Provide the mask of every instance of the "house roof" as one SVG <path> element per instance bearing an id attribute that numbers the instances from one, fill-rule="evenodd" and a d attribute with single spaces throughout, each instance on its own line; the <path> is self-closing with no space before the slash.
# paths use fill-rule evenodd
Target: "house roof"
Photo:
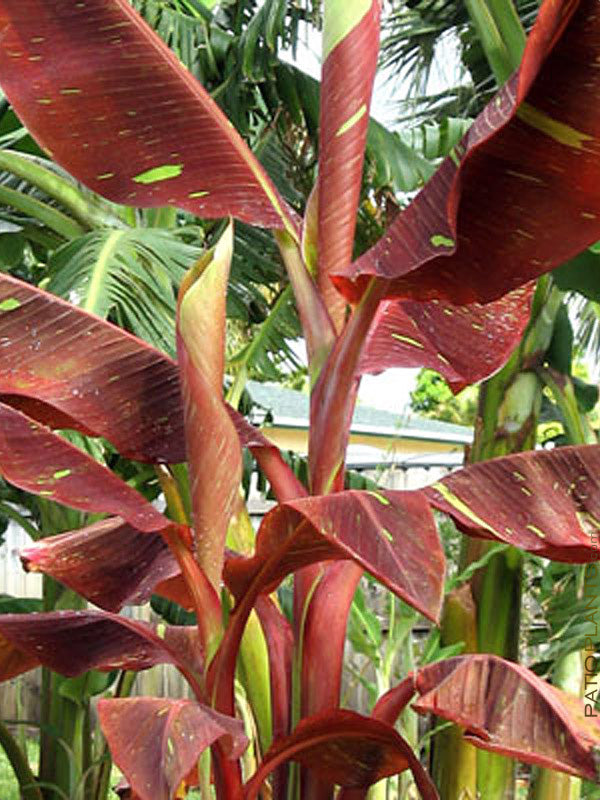
<path id="1" fill-rule="evenodd" d="M 351 433 L 359 433 L 461 445 L 471 444 L 473 436 L 473 428 L 428 419 L 412 413 L 399 415 L 391 412 L 357 404 L 351 426 Z M 284 428 L 307 429 L 309 416 L 309 395 L 271 383 L 261 383 L 249 380 L 246 387 L 254 402 L 271 415 L 272 425 Z"/>

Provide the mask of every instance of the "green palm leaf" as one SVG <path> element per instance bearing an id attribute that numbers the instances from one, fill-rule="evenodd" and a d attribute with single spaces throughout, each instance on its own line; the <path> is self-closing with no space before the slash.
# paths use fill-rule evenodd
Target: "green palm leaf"
<path id="1" fill-rule="evenodd" d="M 280 295 L 274 304 L 268 317 L 261 325 L 255 326 L 252 332 L 252 338 L 229 360 L 228 367 L 237 376 L 229 395 L 230 401 L 236 406 L 248 377 L 256 377 L 266 380 L 279 381 L 281 377 L 279 367 L 286 365 L 289 369 L 296 370 L 302 365 L 289 344 L 300 336 L 300 326 L 296 313 L 291 288 L 289 285 Z"/>
<path id="2" fill-rule="evenodd" d="M 199 257 L 201 249 L 182 240 L 175 230 L 144 228 L 106 229 L 91 232 L 75 239 L 56 250 L 49 260 L 49 275 L 48 290 L 75 302 L 86 310 L 106 318 L 113 313 L 124 326 L 156 346 L 174 355 L 175 290 L 185 272 Z"/>

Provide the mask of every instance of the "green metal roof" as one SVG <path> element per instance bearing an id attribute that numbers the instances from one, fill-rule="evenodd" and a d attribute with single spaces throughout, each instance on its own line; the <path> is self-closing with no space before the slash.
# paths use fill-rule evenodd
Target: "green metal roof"
<path id="1" fill-rule="evenodd" d="M 432 420 L 412 413 L 401 415 L 391 412 L 357 404 L 352 422 L 351 431 L 355 433 L 376 434 L 462 444 L 471 443 L 474 432 L 469 427 Z M 309 415 L 309 395 L 271 383 L 261 383 L 249 380 L 246 387 L 254 402 L 272 415 L 274 424 L 281 427 L 300 428 L 307 428 Z"/>

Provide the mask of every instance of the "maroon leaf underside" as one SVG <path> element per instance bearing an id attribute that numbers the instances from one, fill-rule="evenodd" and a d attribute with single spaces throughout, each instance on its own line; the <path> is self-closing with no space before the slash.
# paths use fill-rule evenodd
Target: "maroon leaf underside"
<path id="1" fill-rule="evenodd" d="M 323 780 L 345 787 L 366 787 L 379 780 L 411 768 L 420 789 L 423 800 L 437 800 L 438 796 L 434 786 L 415 756 L 411 748 L 392 726 L 350 711 L 334 710 L 302 720 L 291 735 L 276 742 L 266 754 L 258 771 L 245 786 L 244 800 L 253 800 L 257 797 L 260 787 L 268 774 L 285 761 L 294 760 L 316 772 Z"/>
<path id="2" fill-rule="evenodd" d="M 437 620 L 441 606 L 445 561 L 431 512 L 421 492 L 386 492 L 348 491 L 332 495 L 305 498 L 279 505 L 265 517 L 257 535 L 255 555 L 251 558 L 230 559 L 225 568 L 226 579 L 238 599 L 258 583 L 261 592 L 271 591 L 287 574 L 310 564 L 328 560 L 354 560 L 395 593 L 430 619 Z"/>
<path id="3" fill-rule="evenodd" d="M 224 578 L 237 601 L 218 652 L 211 664 L 208 679 L 209 692 L 216 689 L 215 707 L 225 713 L 233 713 L 233 681 L 237 652 L 247 619 L 259 595 L 271 592 L 286 575 L 309 565 L 331 560 L 352 560 L 370 572 L 391 590 L 430 619 L 438 620 L 442 599 L 445 561 L 431 512 L 423 495 L 418 492 L 384 492 L 378 493 L 347 491 L 339 494 L 305 498 L 279 505 L 264 518 L 257 535 L 255 555 L 251 558 L 233 557 L 225 563 Z"/>
<path id="4" fill-rule="evenodd" d="M 359 374 L 372 373 L 395 367 L 425 367 L 436 370 L 445 378 L 454 392 L 490 376 L 502 366 L 519 342 L 528 323 L 534 286 L 529 285 L 515 290 L 499 300 L 487 305 L 473 304 L 465 306 L 456 306 L 436 300 L 421 303 L 416 301 L 384 301 L 380 305 L 365 343 L 358 370 Z"/>
<path id="5" fill-rule="evenodd" d="M 16 649 L 36 661 L 32 666 L 41 664 L 66 676 L 75 676 L 91 669 L 109 671 L 113 669 L 143 670 L 160 663 L 171 663 L 182 668 L 180 659 L 166 641 L 158 637 L 150 625 L 105 612 L 93 611 L 61 611 L 44 613 L 0 615 L 0 636 Z M 3 681 L 8 676 L 0 675 Z"/>
<path id="6" fill-rule="evenodd" d="M 462 531 L 470 535 L 502 541 L 553 560 L 574 563 L 599 561 L 598 534 L 600 526 L 600 445 L 588 445 L 525 453 L 496 459 L 467 467 L 448 476 L 423 491 L 433 506 L 451 516 Z"/>
<path id="7" fill-rule="evenodd" d="M 134 792 L 143 800 L 171 800 L 179 786 L 195 765 L 201 753 L 215 741 L 222 739 L 232 759 L 240 757 L 247 745 L 242 722 L 218 713 L 209 707 L 193 701 L 143 697 L 123 699 L 100 700 L 98 707 L 100 722 L 115 762 L 127 778 Z"/>
<path id="8" fill-rule="evenodd" d="M 599 157 L 600 112 L 596 98 L 600 77 L 595 66 L 600 56 L 600 21 L 595 0 L 547 2 L 543 4 L 528 42 L 520 70 L 480 114 L 460 144 L 410 206 L 396 220 L 367 256 L 333 276 L 337 286 L 350 299 L 356 302 L 373 276 L 389 282 L 387 297 L 445 298 L 455 303 L 489 302 L 566 261 L 600 237 L 600 161 Z"/>
<path id="9" fill-rule="evenodd" d="M 380 0 L 373 0 L 370 8 L 357 25 L 334 47 L 323 63 L 320 114 L 318 202 L 318 280 L 320 291 L 338 331 L 344 323 L 345 303 L 333 286 L 329 277 L 330 272 L 348 265 L 352 257 L 357 210 L 362 180 L 363 164 L 373 80 L 376 72 L 379 44 Z M 351 120 L 362 113 L 352 125 Z"/>
<path id="10" fill-rule="evenodd" d="M 0 634 L 0 681 L 6 681 L 18 676 L 38 666 L 40 663 L 38 658 L 30 653 L 27 653 L 17 648 Z"/>
<path id="11" fill-rule="evenodd" d="M 20 488 L 81 510 L 95 512 L 103 512 L 122 515 L 135 528 L 147 532 L 159 530 L 167 526 L 170 522 L 136 491 L 130 487 L 108 469 L 52 432 L 13 408 L 0 403 L 0 472 L 7 480 Z"/>
<path id="12" fill-rule="evenodd" d="M 15 405 L 33 418 L 53 428 L 71 427 L 109 439 L 124 456 L 142 461 L 178 463 L 185 460 L 182 407 L 177 366 L 171 359 L 128 333 L 49 294 L 2 273 L 0 280 L 0 337 L 0 393 L 9 405 Z"/>
<path id="13" fill-rule="evenodd" d="M 597 767 L 597 749 L 600 745 L 600 725 L 597 719 L 585 717 L 583 704 L 542 680 L 524 667 L 492 655 L 483 654 L 453 658 L 427 666 L 417 672 L 415 686 L 421 697 L 412 707 L 420 713 L 433 713 L 466 728 L 466 738 L 477 747 L 513 757 L 526 762 L 570 773 L 595 781 L 599 778 Z"/>
<path id="14" fill-rule="evenodd" d="M 282 228 L 286 208 L 268 177 L 216 104 L 126 0 L 89 0 L 81 7 L 59 0 L 1 0 L 0 5 L 0 69 L 3 90 L 32 135 L 68 171 L 92 189 L 116 202 L 142 207 L 176 205 L 202 217 L 235 216 L 251 224 Z M 166 175 L 143 175 L 164 165 L 169 168 Z"/>
<path id="15" fill-rule="evenodd" d="M 162 583 L 172 581 L 180 575 L 180 569 L 174 557 L 160 534 L 142 533 L 119 518 L 111 518 L 85 528 L 46 538 L 20 552 L 20 557 L 26 570 L 43 572 L 73 589 L 96 605 L 105 610 L 117 613 L 126 605 L 140 605 L 148 601 L 153 593 L 157 591 Z"/>

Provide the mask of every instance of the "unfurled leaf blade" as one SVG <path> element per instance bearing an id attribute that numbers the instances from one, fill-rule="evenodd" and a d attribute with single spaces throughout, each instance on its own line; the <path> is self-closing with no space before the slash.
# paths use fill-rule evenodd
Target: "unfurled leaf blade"
<path id="1" fill-rule="evenodd" d="M 447 659 L 421 669 L 415 677 L 415 687 L 421 697 L 412 707 L 421 713 L 432 713 L 461 725 L 468 740 L 478 747 L 524 761 L 598 781 L 597 752 L 600 745 L 600 725 L 596 717 L 586 713 L 582 702 L 545 682 L 525 667 L 492 655 L 478 654 Z"/>
<path id="2" fill-rule="evenodd" d="M 302 720 L 291 735 L 280 740 L 266 753 L 260 769 L 245 786 L 244 800 L 255 800 L 264 780 L 279 764 L 289 760 L 294 760 L 316 772 L 323 780 L 345 787 L 367 787 L 379 780 L 410 768 L 420 789 L 423 800 L 437 800 L 438 796 L 434 786 L 408 744 L 390 725 L 349 711 L 332 710 Z"/>
<path id="3" fill-rule="evenodd" d="M 376 372 L 395 367 L 428 367 L 442 374 L 454 392 L 489 376 L 502 366 L 519 342 L 530 317 L 530 306 L 534 287 L 530 285 L 515 290 L 499 300 L 486 305 L 474 304 L 458 307 L 442 301 L 417 302 L 413 301 L 385 301 L 381 303 L 367 337 L 359 366 L 359 373 Z"/>
<path id="4" fill-rule="evenodd" d="M 456 303 L 489 302 L 573 257 L 600 237 L 598 209 L 598 141 L 600 137 L 600 115 L 593 99 L 594 81 L 583 90 L 582 80 L 591 72 L 598 56 L 595 33 L 600 25 L 594 2 L 573 3 L 565 1 L 543 4 L 525 51 L 521 67 L 475 121 L 464 138 L 409 207 L 399 215 L 385 235 L 364 258 L 333 276 L 337 285 L 351 301 L 361 296 L 372 277 L 386 282 L 387 297 L 446 298 Z M 573 93 L 575 84 L 582 90 Z"/>
<path id="5" fill-rule="evenodd" d="M 119 518 L 111 518 L 81 529 L 45 538 L 20 552 L 20 557 L 26 570 L 43 572 L 73 589 L 96 605 L 108 611 L 119 612 L 124 605 L 136 605 L 146 603 L 154 592 L 159 592 L 158 585 L 180 576 L 179 566 L 160 534 L 141 533 Z"/>
<path id="6" fill-rule="evenodd" d="M 348 491 L 320 497 L 307 497 L 282 504 L 265 516 L 257 537 L 255 556 L 249 559 L 231 559 L 226 565 L 226 575 L 235 595 L 241 598 L 258 579 L 262 592 L 274 586 L 288 573 L 312 563 L 328 560 L 354 560 L 374 575 L 389 588 L 428 617 L 436 619 L 440 613 L 444 567 L 444 558 L 429 509 L 421 492 L 376 491 Z M 413 578 L 415 572 L 421 575 L 417 585 Z"/>
<path id="7" fill-rule="evenodd" d="M 71 427 L 109 439 L 123 455 L 143 461 L 183 462 L 185 458 L 181 397 L 177 367 L 169 358 L 118 328 L 24 282 L 3 274 L 0 278 L 0 394 L 12 397 L 7 402 L 20 408 L 30 416 L 54 427 Z"/>
<path id="8" fill-rule="evenodd" d="M 14 647 L 35 660 L 35 665 L 42 664 L 66 676 L 75 676 L 90 669 L 109 671 L 117 668 L 139 670 L 161 663 L 179 664 L 179 660 L 172 648 L 147 624 L 104 612 L 92 611 L 60 611 L 26 615 L 14 614 L 0 615 L 0 636 Z"/>
<path id="9" fill-rule="evenodd" d="M 4 0 L 0 6 L 0 26 L 3 31 L 0 65 L 3 90 L 35 139 L 52 154 L 54 159 L 90 188 L 116 202 L 143 207 L 175 205 L 204 217 L 220 217 L 232 214 L 248 222 L 269 227 L 291 226 L 281 199 L 253 155 L 211 98 L 126 0 L 91 0 L 83 6 L 65 5 L 62 1 Z"/>
<path id="10" fill-rule="evenodd" d="M 233 706 L 233 680 L 237 651 L 247 618 L 259 596 L 274 589 L 288 573 L 325 561 L 354 561 L 353 570 L 367 569 L 390 589 L 431 619 L 438 619 L 441 607 L 445 560 L 432 515 L 423 495 L 418 492 L 365 492 L 350 491 L 327 496 L 302 498 L 279 505 L 264 518 L 257 536 L 255 556 L 248 558 L 232 558 L 225 564 L 224 577 L 237 602 L 219 650 L 210 667 L 209 686 L 217 688 L 216 707 L 225 713 L 231 713 Z M 419 581 L 414 580 L 415 570 L 419 575 Z"/>
<path id="11" fill-rule="evenodd" d="M 212 708 L 190 700 L 142 697 L 143 698 L 105 699 L 99 702 L 98 709 L 101 727 L 107 739 L 114 761 L 127 778 L 133 790 L 141 800 L 172 800 L 180 784 L 196 764 L 201 753 L 215 741 L 223 739 L 232 759 L 240 757 L 247 745 L 242 722 L 215 712 Z"/>
<path id="12" fill-rule="evenodd" d="M 600 526 L 600 496 L 596 479 L 600 468 L 600 444 L 517 454 L 472 465 L 443 478 L 423 491 L 433 506 L 451 516 L 459 528 L 467 534 L 504 542 L 553 560 L 577 563 L 598 561 L 597 537 Z"/>
<path id="13" fill-rule="evenodd" d="M 20 488 L 81 510 L 101 513 L 120 514 L 137 529 L 146 532 L 160 530 L 168 525 L 168 520 L 151 505 L 143 496 L 133 489 L 107 468 L 69 443 L 64 439 L 20 412 L 0 402 L 0 471 L 7 480 Z"/>

